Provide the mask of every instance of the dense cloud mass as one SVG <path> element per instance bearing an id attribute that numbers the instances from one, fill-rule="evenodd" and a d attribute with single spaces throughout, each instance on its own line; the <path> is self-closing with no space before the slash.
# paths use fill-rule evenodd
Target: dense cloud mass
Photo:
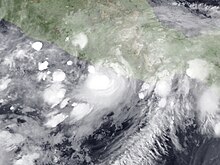
<path id="1" fill-rule="evenodd" d="M 109 61 L 104 59 L 92 63 L 81 56 L 74 56 L 61 49 L 56 44 L 32 38 L 15 25 L 3 19 L 0 22 L 0 165 L 217 165 L 220 161 L 220 105 L 220 88 L 217 77 L 219 64 L 217 59 L 199 56 L 194 57 L 188 50 L 190 48 L 199 53 L 206 50 L 200 45 L 201 51 L 194 47 L 184 47 L 189 56 L 182 56 L 180 51 L 177 57 L 161 56 L 158 63 L 157 55 L 164 51 L 149 44 L 147 48 L 149 54 L 155 55 L 155 59 L 145 58 L 145 62 L 149 61 L 150 66 L 145 66 L 145 70 L 151 70 L 153 74 L 146 73 L 145 79 L 138 79 L 129 63 L 120 55 L 124 52 L 118 48 L 114 51 L 120 62 L 116 60 Z M 219 14 L 217 7 L 220 3 L 216 1 L 175 1 L 152 0 L 152 7 L 157 17 L 164 26 L 172 28 L 184 34 L 187 39 L 206 33 L 212 29 L 212 24 L 216 28 L 220 26 L 216 21 Z M 91 36 L 87 36 L 84 32 L 79 32 L 71 40 L 72 46 L 76 47 L 75 51 L 81 52 L 89 46 L 91 51 Z M 145 32 L 137 32 L 134 28 L 124 29 L 120 37 L 121 42 L 125 43 L 132 38 Z M 143 47 L 138 41 L 129 48 L 139 55 Z M 178 58 L 179 64 L 178 68 L 173 67 L 171 58 Z M 169 49 L 168 44 L 159 37 L 157 43 Z M 204 14 L 206 5 L 216 7 Z M 194 6 L 195 2 L 200 5 L 197 12 Z M 215 53 L 214 57 L 218 56 L 213 47 L 209 48 Z M 131 17 L 139 18 L 135 12 Z M 137 40 L 142 42 L 141 34 Z M 165 32 L 161 38 L 166 38 Z M 182 19 L 178 23 L 177 19 Z M 202 26 L 208 22 L 207 26 Z M 175 40 L 171 40 L 172 45 Z M 98 52 L 98 48 L 93 49 Z"/>
<path id="2" fill-rule="evenodd" d="M 5 47 L 1 49 L 2 58 L 1 63 L 1 135 L 1 145 L 4 149 L 0 152 L 5 155 L 0 164 L 34 164 L 71 164 L 126 164 L 168 164 L 172 162 L 183 164 L 182 159 L 188 164 L 199 158 L 191 158 L 187 155 L 196 154 L 200 156 L 200 147 L 209 143 L 208 136 L 214 136 L 213 131 L 216 131 L 216 137 L 220 134 L 215 127 L 217 120 L 211 117 L 219 110 L 218 104 L 219 96 L 215 88 L 208 88 L 197 80 L 184 75 L 176 75 L 169 81 L 162 80 L 148 85 L 139 80 L 130 80 L 116 73 L 111 69 L 104 73 L 105 68 L 88 66 L 88 62 L 82 61 L 67 54 L 55 46 L 43 42 L 38 51 L 33 46 L 34 40 L 27 37 L 15 26 L 2 20 L 1 25 L 1 39 Z M 94 76 L 107 75 L 110 80 L 98 76 L 99 81 L 108 84 L 99 86 L 91 86 Z M 138 96 L 138 89 L 144 94 Z M 73 65 L 66 65 L 71 60 Z M 199 164 L 195 162 L 190 164 Z"/>

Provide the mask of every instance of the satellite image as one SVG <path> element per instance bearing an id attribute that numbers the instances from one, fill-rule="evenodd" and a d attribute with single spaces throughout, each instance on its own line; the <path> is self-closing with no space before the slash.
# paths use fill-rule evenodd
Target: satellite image
<path id="1" fill-rule="evenodd" d="M 0 0 L 0 165 L 220 165 L 220 0 Z"/>

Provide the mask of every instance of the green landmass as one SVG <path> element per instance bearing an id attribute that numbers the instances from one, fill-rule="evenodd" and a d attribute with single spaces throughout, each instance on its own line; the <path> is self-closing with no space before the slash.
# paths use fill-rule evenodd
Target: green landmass
<path id="1" fill-rule="evenodd" d="M 174 71 L 180 72 L 184 72 L 188 66 L 187 61 L 197 58 L 202 58 L 215 65 L 209 82 L 220 82 L 220 48 L 220 33 L 218 32 L 201 35 L 197 37 L 187 38 L 182 33 L 169 28 L 164 27 L 157 19 L 150 5 L 144 0 L 61 0 L 0 0 L 0 17 L 17 25 L 28 35 L 37 39 L 54 43 L 71 54 L 91 61 L 95 63 L 101 60 L 108 62 L 116 62 L 129 67 L 135 77 L 144 80 L 166 70 L 170 73 Z M 72 41 L 76 35 L 82 32 L 88 36 L 88 45 L 82 50 L 77 47 L 73 46 Z"/>

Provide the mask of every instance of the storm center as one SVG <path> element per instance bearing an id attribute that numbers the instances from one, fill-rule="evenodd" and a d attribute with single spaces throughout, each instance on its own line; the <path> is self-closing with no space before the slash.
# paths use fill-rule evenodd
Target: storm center
<path id="1" fill-rule="evenodd" d="M 104 90 L 109 88 L 111 84 L 110 82 L 111 82 L 108 76 L 107 76 L 103 74 L 96 73 L 94 74 L 90 74 L 87 80 L 86 85 L 89 89 L 96 90 Z"/>

